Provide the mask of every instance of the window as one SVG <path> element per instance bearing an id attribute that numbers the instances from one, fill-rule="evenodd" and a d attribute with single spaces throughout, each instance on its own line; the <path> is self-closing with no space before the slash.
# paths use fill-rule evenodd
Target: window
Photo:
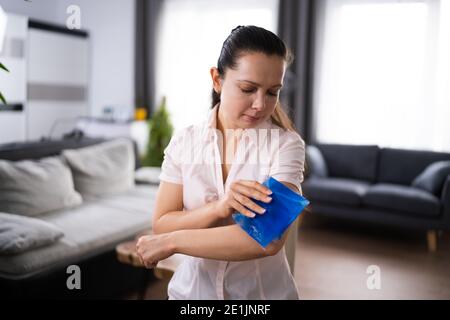
<path id="1" fill-rule="evenodd" d="M 381 146 L 442 151 L 450 151 L 450 1 L 428 0 L 376 0 L 325 0 L 321 10 L 318 34 L 314 97 L 316 137 L 319 142 L 359 144 L 376 144 Z"/>
<path id="2" fill-rule="evenodd" d="M 252 0 L 248 1 L 234 0 L 166 0 L 163 6 L 158 43 L 156 89 L 158 102 L 164 94 L 167 98 L 167 106 L 170 113 L 172 122 L 176 130 L 205 119 L 210 108 L 212 84 L 210 74 L 210 67 L 217 66 L 217 62 L 223 42 L 236 25 L 257 25 L 275 32 L 277 24 L 278 0 Z"/>

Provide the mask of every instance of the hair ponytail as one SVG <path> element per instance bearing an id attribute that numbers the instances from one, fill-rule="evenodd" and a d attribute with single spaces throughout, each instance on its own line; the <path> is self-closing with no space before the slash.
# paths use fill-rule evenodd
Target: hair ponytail
<path id="1" fill-rule="evenodd" d="M 293 123 L 288 115 L 283 109 L 279 100 L 276 104 L 273 114 L 271 116 L 272 121 L 278 126 L 286 130 L 292 131 L 296 131 L 295 127 Z"/>
<path id="2" fill-rule="evenodd" d="M 212 91 L 212 108 L 218 103 L 220 102 L 220 94 L 218 94 L 213 88 Z"/>

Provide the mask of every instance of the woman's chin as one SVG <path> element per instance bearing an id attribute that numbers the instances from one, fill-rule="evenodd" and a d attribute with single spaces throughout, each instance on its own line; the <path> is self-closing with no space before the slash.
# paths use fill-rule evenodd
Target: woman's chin
<path id="1" fill-rule="evenodd" d="M 245 122 L 241 122 L 241 125 L 240 123 L 239 128 L 244 129 L 248 129 L 255 128 L 256 126 L 256 124 L 250 124 Z"/>

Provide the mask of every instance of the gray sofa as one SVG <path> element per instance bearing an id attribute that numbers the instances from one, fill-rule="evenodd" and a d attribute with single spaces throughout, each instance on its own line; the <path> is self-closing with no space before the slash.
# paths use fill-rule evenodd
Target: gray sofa
<path id="1" fill-rule="evenodd" d="M 437 237 L 440 230 L 450 230 L 450 154 L 437 152 L 408 150 L 389 148 L 381 148 L 371 145 L 364 145 L 317 144 L 307 146 L 306 153 L 306 177 L 303 187 L 304 194 L 311 202 L 311 211 L 316 214 L 411 229 L 426 232 L 429 251 L 435 251 L 437 247 Z"/>
<path id="2" fill-rule="evenodd" d="M 0 255 L 0 296 L 5 297 L 60 298 L 119 298 L 125 291 L 136 289 L 149 274 L 146 270 L 141 270 L 119 263 L 116 258 L 115 247 L 121 242 L 135 238 L 137 234 L 151 229 L 151 211 L 158 185 L 146 184 L 137 184 L 123 193 L 110 196 L 91 196 L 83 199 L 82 204 L 71 208 L 53 211 L 33 217 L 49 223 L 63 232 L 63 236 L 55 243 L 12 255 Z M 17 161 L 24 159 L 38 159 L 59 154 L 66 149 L 77 149 L 98 144 L 105 140 L 84 138 L 66 140 L 11 144 L 0 146 L 0 159 Z M 82 290 L 68 290 L 66 284 L 68 265 L 79 265 L 82 273 Z M 136 161 L 136 168 L 140 165 Z"/>

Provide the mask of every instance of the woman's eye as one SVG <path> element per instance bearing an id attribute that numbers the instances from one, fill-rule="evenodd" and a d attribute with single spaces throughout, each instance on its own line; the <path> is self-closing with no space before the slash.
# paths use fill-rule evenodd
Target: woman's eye
<path id="1" fill-rule="evenodd" d="M 241 89 L 242 92 L 247 93 L 251 93 L 255 91 L 254 89 Z"/>
<path id="2" fill-rule="evenodd" d="M 247 93 L 251 93 L 255 92 L 255 89 L 241 89 L 242 92 Z M 279 92 L 268 92 L 269 95 L 273 96 L 277 96 Z"/>

